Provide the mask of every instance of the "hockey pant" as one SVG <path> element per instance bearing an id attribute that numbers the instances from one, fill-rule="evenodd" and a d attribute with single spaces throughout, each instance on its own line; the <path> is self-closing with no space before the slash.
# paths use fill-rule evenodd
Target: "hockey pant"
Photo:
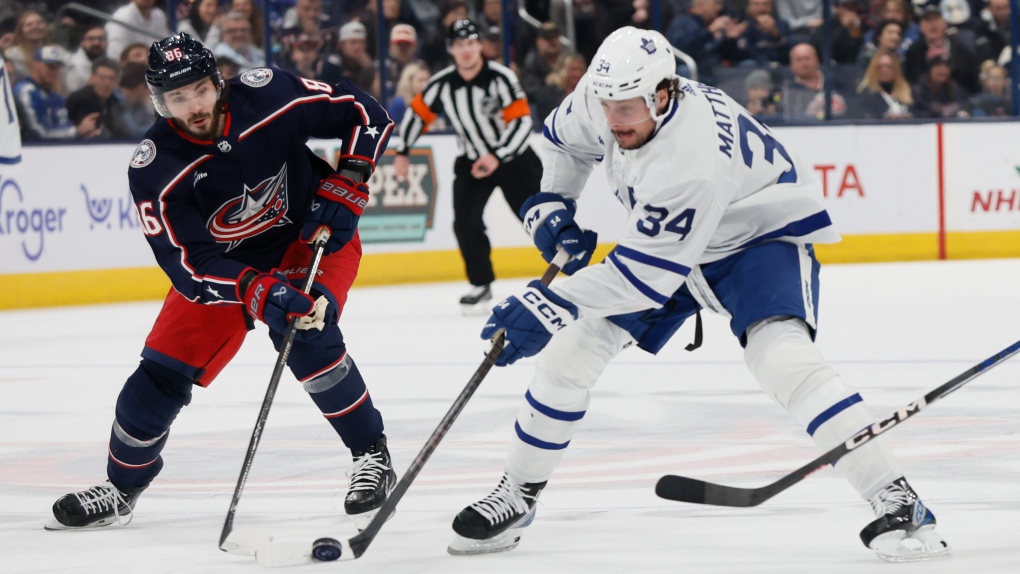
<path id="1" fill-rule="evenodd" d="M 550 478 L 588 407 L 590 399 L 589 392 L 606 365 L 633 340 L 625 330 L 602 318 L 580 320 L 558 334 L 538 357 L 536 371 L 517 416 L 514 433 L 505 465 L 506 472 L 519 482 L 543 482 Z M 802 320 L 793 318 L 775 318 L 755 323 L 749 330 L 744 360 L 764 391 L 798 420 L 821 449 L 826 452 L 875 420 L 857 391 L 844 384 L 836 372 L 824 361 Z M 866 500 L 883 486 L 900 476 L 890 452 L 882 440 L 876 440 L 839 460 L 835 467 Z"/>
<path id="2" fill-rule="evenodd" d="M 164 466 L 161 455 L 170 427 L 180 410 L 190 402 L 194 385 L 207 387 L 238 351 L 248 331 L 239 305 L 212 306 L 193 303 L 171 290 L 147 340 L 139 367 L 127 380 L 118 398 L 109 449 L 108 476 L 113 484 L 123 490 L 148 485 Z M 336 253 L 323 258 L 313 290 L 326 295 L 335 312 L 319 337 L 306 341 L 296 340 L 291 350 L 287 365 L 349 449 L 368 450 L 383 433 L 382 417 L 373 404 L 359 370 L 347 351 L 337 322 L 360 259 L 360 242 L 356 239 Z M 303 280 L 310 251 L 306 245 L 295 243 L 279 265 L 293 280 Z M 283 336 L 269 332 L 278 350 Z"/>

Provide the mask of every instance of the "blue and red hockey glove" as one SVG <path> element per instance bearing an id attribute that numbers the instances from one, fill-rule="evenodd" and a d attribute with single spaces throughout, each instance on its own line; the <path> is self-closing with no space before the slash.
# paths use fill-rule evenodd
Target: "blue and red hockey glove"
<path id="1" fill-rule="evenodd" d="M 259 274 L 251 278 L 243 278 L 238 286 L 243 288 L 242 300 L 251 315 L 266 323 L 271 330 L 281 334 L 285 333 L 289 322 L 293 317 L 309 318 L 308 324 L 303 330 L 314 328 L 321 332 L 322 324 L 321 317 L 316 322 L 316 317 L 325 313 L 325 298 L 321 298 L 324 303 L 317 303 L 311 297 L 292 285 L 284 274 L 277 269 L 272 272 Z"/>
<path id="2" fill-rule="evenodd" d="M 506 331 L 506 341 L 503 352 L 497 359 L 496 366 L 504 366 L 513 363 L 522 358 L 535 355 L 547 345 L 555 333 L 577 319 L 577 307 L 552 291 L 538 280 L 534 280 L 520 296 L 511 296 L 495 306 L 481 334 L 481 339 L 491 339 L 501 330 Z"/>
<path id="3" fill-rule="evenodd" d="M 540 192 L 528 198 L 523 204 L 521 210 L 525 230 L 529 233 L 547 263 L 551 263 L 556 254 L 557 246 L 561 246 L 573 259 L 560 269 L 568 276 L 588 265 L 597 243 L 597 233 L 592 230 L 582 230 L 575 221 L 576 202 L 554 193 Z"/>
<path id="4" fill-rule="evenodd" d="M 300 239 L 309 243 L 321 227 L 327 227 L 332 232 L 323 250 L 327 255 L 338 251 L 353 238 L 360 218 L 369 200 L 369 191 L 366 183 L 358 183 L 343 175 L 333 174 L 321 181 L 309 210 L 302 225 Z"/>

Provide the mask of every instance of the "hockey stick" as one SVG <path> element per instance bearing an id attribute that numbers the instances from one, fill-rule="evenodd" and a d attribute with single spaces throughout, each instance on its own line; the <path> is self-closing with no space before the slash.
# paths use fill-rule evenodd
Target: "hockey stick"
<path id="1" fill-rule="evenodd" d="M 792 486 L 826 465 L 834 463 L 844 456 L 920 412 L 925 408 L 955 391 L 976 377 L 1020 352 L 1020 340 L 902 408 L 892 415 L 860 431 L 845 442 L 838 445 L 826 453 L 772 484 L 757 488 L 743 488 L 726 486 L 675 475 L 666 475 L 660 478 L 656 486 L 656 495 L 666 499 L 699 504 L 736 507 L 749 507 L 761 504 Z"/>
<path id="2" fill-rule="evenodd" d="M 251 555 L 252 552 L 246 549 L 250 545 L 241 540 L 228 540 L 233 530 L 234 516 L 252 464 L 283 370 L 286 365 L 297 332 L 297 317 L 288 324 L 279 355 L 266 392 L 250 441 L 227 515 L 225 519 L 219 542 L 220 549 L 227 552 Z M 313 257 L 302 290 L 306 295 L 310 292 L 319 267 L 330 232 L 324 228 L 313 239 Z"/>
<path id="3" fill-rule="evenodd" d="M 255 553 L 259 564 L 266 566 L 282 566 L 306 563 L 311 560 L 318 561 L 353 560 L 363 555 L 423 467 L 503 351 L 506 333 L 500 332 L 493 340 L 493 345 L 480 365 L 400 480 L 368 525 L 358 534 L 348 539 L 321 538 L 311 543 L 268 540 L 259 544 Z M 567 252 L 559 250 L 540 280 L 545 285 L 549 285 L 560 269 L 571 258 Z"/>

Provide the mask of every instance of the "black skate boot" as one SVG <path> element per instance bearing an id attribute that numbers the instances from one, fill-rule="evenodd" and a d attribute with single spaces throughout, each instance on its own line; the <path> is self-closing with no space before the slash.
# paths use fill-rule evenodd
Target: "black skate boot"
<path id="1" fill-rule="evenodd" d="M 452 526 L 456 536 L 447 549 L 451 555 L 466 555 L 490 553 L 511 550 L 518 545 L 522 529 L 531 523 L 536 513 L 535 505 L 538 497 L 548 482 L 519 484 L 505 473 L 496 489 L 480 501 L 475 503 L 464 509 L 456 516 Z"/>
<path id="2" fill-rule="evenodd" d="M 353 518 L 359 530 L 366 527 L 396 485 L 397 479 L 386 444 L 386 438 L 383 434 L 374 446 L 365 451 L 352 451 L 354 462 L 347 474 L 349 481 L 349 488 L 344 503 L 345 512 Z"/>
<path id="3" fill-rule="evenodd" d="M 127 526 L 133 516 L 133 509 L 140 494 L 146 489 L 148 485 L 121 492 L 108 480 L 86 490 L 64 495 L 55 502 L 52 508 L 55 520 L 44 527 L 48 530 L 56 530 L 101 527 L 116 523 Z"/>
<path id="4" fill-rule="evenodd" d="M 936 521 L 934 514 L 925 506 L 904 478 L 900 477 L 881 490 L 869 501 L 878 518 L 863 529 L 860 534 L 862 542 L 882 559 L 891 562 L 901 562 L 922 560 L 947 556 L 951 550 L 948 545 L 935 529 Z"/>
<path id="5" fill-rule="evenodd" d="M 471 290 L 460 299 L 461 310 L 463 315 L 473 315 L 484 314 L 489 311 L 489 305 L 492 300 L 492 294 L 489 284 L 482 286 L 474 286 Z"/>

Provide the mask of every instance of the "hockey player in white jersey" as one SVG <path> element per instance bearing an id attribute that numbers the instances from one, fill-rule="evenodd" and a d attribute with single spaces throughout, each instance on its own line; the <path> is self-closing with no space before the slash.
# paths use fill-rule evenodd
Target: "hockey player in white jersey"
<path id="1" fill-rule="evenodd" d="M 548 261 L 559 246 L 577 257 L 563 269 L 571 276 L 549 287 L 533 281 L 524 292 L 498 303 L 481 334 L 486 339 L 504 329 L 508 339 L 498 365 L 542 352 L 518 416 L 501 481 L 492 493 L 461 511 L 454 520 L 451 554 L 474 554 L 513 549 L 535 514 L 535 504 L 589 405 L 589 391 L 608 362 L 631 343 L 655 354 L 687 318 L 703 308 L 730 316 L 732 331 L 743 345 L 746 364 L 765 392 L 794 417 L 825 452 L 876 420 L 856 390 L 846 384 L 815 347 L 819 265 L 811 245 L 840 241 L 822 202 L 822 191 L 810 168 L 738 104 L 717 89 L 676 77 L 673 52 L 662 34 L 626 27 L 611 34 L 597 51 L 585 79 L 544 122 L 542 191 L 523 205 L 525 226 Z M 897 562 L 946 555 L 950 549 L 935 529 L 935 519 L 903 477 L 888 447 L 880 440 L 840 459 L 834 466 L 871 505 L 878 517 L 861 531 L 861 541 L 884 559 Z M 586 267 L 596 238 L 574 221 L 575 203 L 595 163 L 601 162 L 618 198 L 630 212 L 624 236 L 602 264 Z"/>

